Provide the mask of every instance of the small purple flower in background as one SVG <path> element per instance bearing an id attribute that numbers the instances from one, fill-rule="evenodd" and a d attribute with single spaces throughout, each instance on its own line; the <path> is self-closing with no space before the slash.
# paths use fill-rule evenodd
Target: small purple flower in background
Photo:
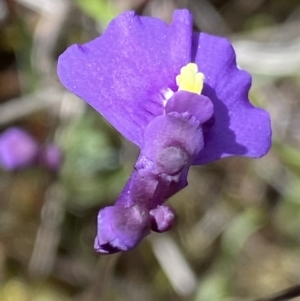
<path id="1" fill-rule="evenodd" d="M 39 161 L 41 165 L 49 169 L 54 170 L 58 170 L 61 164 L 62 159 L 62 155 L 60 149 L 57 145 L 53 144 L 46 144 L 45 146 L 41 146 L 36 139 L 23 129 L 16 127 L 11 127 L 0 134 L 0 165 L 3 169 L 8 170 L 15 170 L 24 168 L 29 167 L 35 164 Z"/>
<path id="2" fill-rule="evenodd" d="M 51 170 L 55 171 L 59 169 L 61 165 L 62 161 L 62 156 L 61 149 L 55 144 L 48 144 L 41 148 L 41 149 L 39 153 L 39 162 L 44 166 Z"/>
<path id="3" fill-rule="evenodd" d="M 58 64 L 58 74 L 65 87 L 85 100 L 107 119 L 122 135 L 140 147 L 140 154 L 130 178 L 115 205 L 100 210 L 98 217 L 98 230 L 95 242 L 95 249 L 101 253 L 113 253 L 119 251 L 126 251 L 134 247 L 151 231 L 164 232 L 172 226 L 174 219 L 174 211 L 163 202 L 187 185 L 187 176 L 190 166 L 207 163 L 229 156 L 243 156 L 257 158 L 267 154 L 271 144 L 271 132 L 269 114 L 263 110 L 255 107 L 249 102 L 248 93 L 252 81 L 249 74 L 237 68 L 234 50 L 227 39 L 192 31 L 193 22 L 190 13 L 186 10 L 176 10 L 171 25 L 154 18 L 137 16 L 134 12 L 125 12 L 112 21 L 103 35 L 82 46 L 74 45 L 70 47 L 60 56 Z"/>
<path id="4" fill-rule="evenodd" d="M 31 135 L 25 131 L 19 128 L 15 127 L 9 128 L 0 135 L 0 163 L 1 167 L 7 170 L 13 170 L 21 168 L 27 167 L 33 164 L 35 160 L 39 150 L 39 146 L 35 139 Z"/>

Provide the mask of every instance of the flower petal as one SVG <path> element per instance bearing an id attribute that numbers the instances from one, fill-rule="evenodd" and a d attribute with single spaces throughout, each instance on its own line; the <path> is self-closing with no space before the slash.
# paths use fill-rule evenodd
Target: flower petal
<path id="1" fill-rule="evenodd" d="M 236 64 L 236 58 L 235 53 L 231 45 L 227 39 L 216 37 L 203 33 L 199 34 L 195 33 L 193 36 L 192 58 L 197 64 L 199 69 L 205 76 L 203 95 L 209 97 L 213 103 L 214 107 L 214 118 L 207 125 L 203 127 L 205 146 L 196 158 L 193 164 L 204 164 L 224 157 L 238 155 L 258 158 L 266 154 L 270 147 L 271 143 L 271 131 L 269 114 L 263 110 L 255 107 L 249 102 L 248 96 L 248 92 L 251 85 L 251 78 L 249 74 L 239 69 Z"/>
<path id="2" fill-rule="evenodd" d="M 181 114 L 184 113 L 188 114 L 190 116 L 194 116 L 200 124 L 204 123 L 212 117 L 213 113 L 213 105 L 209 98 L 205 96 L 192 93 L 185 91 L 178 91 L 169 99 L 166 105 L 165 110 L 166 113 L 177 112 Z"/>
<path id="3" fill-rule="evenodd" d="M 189 118 L 188 114 L 183 113 L 181 114 L 177 112 L 172 112 L 155 118 L 147 127 L 145 131 L 144 141 L 141 154 L 148 158 L 157 164 L 162 166 L 172 165 L 168 168 L 173 168 L 177 169 L 181 164 L 185 166 L 192 156 L 192 159 L 203 147 L 202 129 L 197 119 L 195 118 Z M 172 161 L 171 162 L 162 164 L 162 160 L 165 156 L 163 155 L 166 150 L 169 155 L 165 158 Z M 175 153 L 173 147 L 183 150 Z M 170 153 L 177 154 L 174 158 Z M 177 161 L 175 158 L 179 159 L 177 164 L 175 162 Z M 174 161 L 171 160 L 172 156 Z M 174 167 L 178 165 L 177 168 Z"/>
<path id="4" fill-rule="evenodd" d="M 175 218 L 175 214 L 173 209 L 171 207 L 164 205 L 160 205 L 162 206 L 158 206 L 150 211 L 151 221 L 151 229 L 156 232 L 162 233 L 167 231 L 173 226 Z"/>
<path id="5" fill-rule="evenodd" d="M 27 167 L 34 163 L 39 149 L 38 142 L 28 133 L 20 128 L 14 127 L 9 128 L 0 135 L 0 163 L 1 167 L 7 170 L 15 170 L 21 168 Z"/>
<path id="6" fill-rule="evenodd" d="M 148 211 L 137 205 L 129 208 L 127 208 L 120 206 L 111 206 L 103 208 L 98 215 L 98 227 L 94 245 L 95 250 L 101 253 L 108 254 L 114 253 L 120 251 L 126 251 L 133 248 L 146 236 L 150 234 L 151 220 Z"/>
<path id="7" fill-rule="evenodd" d="M 155 18 L 136 16 L 134 12 L 125 12 L 111 22 L 103 35 L 82 46 L 74 45 L 70 47 L 60 56 L 58 64 L 58 74 L 65 87 L 85 100 L 100 113 L 119 131 L 127 138 L 140 146 L 144 129 L 153 118 L 163 113 L 162 94 L 167 88 L 176 89 L 175 79 L 181 68 L 191 60 L 192 21 L 190 13 L 186 10 L 179 10 L 174 12 L 173 23 L 169 25 Z"/>

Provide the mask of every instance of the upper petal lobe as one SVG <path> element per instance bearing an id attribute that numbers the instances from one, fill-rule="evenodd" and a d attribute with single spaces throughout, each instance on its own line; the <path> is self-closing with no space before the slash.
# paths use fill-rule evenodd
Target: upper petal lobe
<path id="1" fill-rule="evenodd" d="M 168 25 L 162 21 L 154 18 L 136 16 L 134 12 L 125 12 L 111 22 L 103 35 L 82 46 L 74 45 L 70 47 L 60 56 L 58 64 L 58 74 L 62 82 L 69 90 L 85 100 L 99 112 L 118 130 L 127 138 L 140 146 L 144 129 L 153 118 L 164 113 L 160 93 L 167 88 L 176 89 L 175 78 L 181 67 L 190 61 L 192 33 L 192 20 L 188 10 L 175 11 L 172 24 Z"/>
<path id="2" fill-rule="evenodd" d="M 202 33 L 194 33 L 193 37 L 192 58 L 197 64 L 200 71 L 204 73 L 205 79 L 203 94 L 212 100 L 214 107 L 214 117 L 204 128 L 204 138 L 205 146 L 195 159 L 194 164 L 203 164 L 228 156 L 238 155 L 252 157 L 260 157 L 266 154 L 270 147 L 271 143 L 271 131 L 269 114 L 263 110 L 255 107 L 249 102 L 248 96 L 248 92 L 251 85 L 251 78 L 249 74 L 237 68 L 235 53 L 231 45 L 227 39 L 216 37 Z"/>

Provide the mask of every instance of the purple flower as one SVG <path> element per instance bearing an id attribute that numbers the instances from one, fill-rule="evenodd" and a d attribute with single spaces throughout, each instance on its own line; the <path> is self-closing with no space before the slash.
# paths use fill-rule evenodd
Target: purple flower
<path id="1" fill-rule="evenodd" d="M 19 128 L 15 127 L 11 127 L 5 131 L 0 135 L 0 163 L 1 167 L 7 170 L 13 170 L 26 167 L 34 163 L 39 149 L 38 143 L 36 141 L 30 134 L 23 130 Z"/>
<path id="2" fill-rule="evenodd" d="M 55 144 L 48 144 L 41 148 L 41 149 L 39 153 L 39 160 L 42 165 L 51 170 L 55 171 L 59 169 L 61 165 L 62 161 L 62 156 L 61 149 Z"/>
<path id="3" fill-rule="evenodd" d="M 72 45 L 59 58 L 58 73 L 62 82 L 69 90 L 85 100 L 107 119 L 120 133 L 140 147 L 140 154 L 130 178 L 115 205 L 101 210 L 98 216 L 98 232 L 95 241 L 95 249 L 101 253 L 111 253 L 119 251 L 126 251 L 136 246 L 151 230 L 159 232 L 168 231 L 174 220 L 174 211 L 163 204 L 167 199 L 187 185 L 187 174 L 190 166 L 207 163 L 229 156 L 243 156 L 257 158 L 266 154 L 270 147 L 271 132 L 269 116 L 264 110 L 255 107 L 249 102 L 248 93 L 251 83 L 251 76 L 237 67 L 234 50 L 227 39 L 192 31 L 192 18 L 188 10 L 176 10 L 171 25 L 154 18 L 137 16 L 134 12 L 125 12 L 112 21 L 103 35 L 84 45 Z"/>
<path id="4" fill-rule="evenodd" d="M 16 127 L 10 127 L 1 134 L 0 135 L 0 165 L 3 169 L 10 170 L 15 170 L 25 168 L 37 163 L 38 161 L 44 166 L 49 169 L 56 171 L 60 167 L 61 163 L 62 156 L 60 148 L 54 144 L 47 144 L 42 147 L 34 137 L 24 130 L 20 128 Z"/>

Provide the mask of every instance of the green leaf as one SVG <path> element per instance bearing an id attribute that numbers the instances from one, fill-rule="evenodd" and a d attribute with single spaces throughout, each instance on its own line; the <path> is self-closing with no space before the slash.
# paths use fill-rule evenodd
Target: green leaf
<path id="1" fill-rule="evenodd" d="M 117 15 L 117 12 L 115 8 L 106 0 L 76 0 L 77 3 L 80 8 L 88 15 L 97 22 L 105 26 Z"/>

